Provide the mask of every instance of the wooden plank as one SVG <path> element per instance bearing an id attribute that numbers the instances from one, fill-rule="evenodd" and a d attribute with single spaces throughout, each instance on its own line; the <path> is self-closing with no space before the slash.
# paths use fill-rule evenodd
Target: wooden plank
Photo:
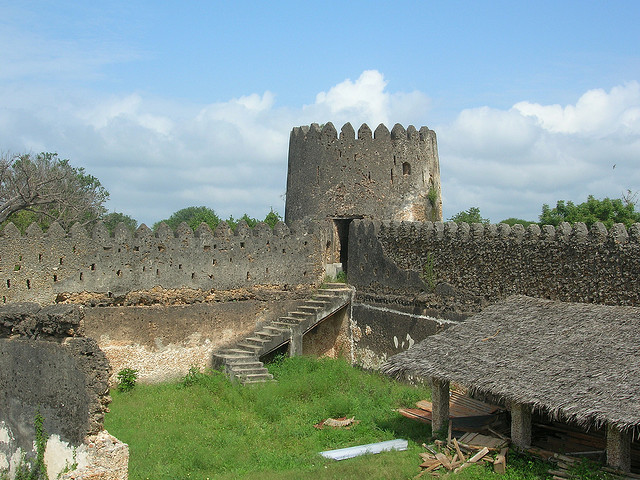
<path id="1" fill-rule="evenodd" d="M 469 463 L 475 463 L 489 453 L 489 448 L 485 447 L 468 460 Z"/>
<path id="2" fill-rule="evenodd" d="M 494 461 L 494 472 L 500 474 L 504 474 L 506 471 L 506 455 L 508 451 L 508 448 L 503 448 L 500 452 L 496 457 Z"/>
<path id="3" fill-rule="evenodd" d="M 440 462 L 443 466 L 449 470 L 452 470 L 451 464 L 449 460 L 445 455 L 441 453 L 436 453 L 436 457 Z"/>
<path id="4" fill-rule="evenodd" d="M 461 451 L 459 445 L 457 441 L 457 439 L 453 438 L 453 442 L 454 446 L 459 458 L 460 458 L 463 463 L 466 462 L 466 458 L 465 457 Z"/>
<path id="5" fill-rule="evenodd" d="M 466 462 L 454 470 L 454 473 L 457 473 L 463 469 L 480 461 L 484 456 L 488 454 L 489 450 L 489 449 L 485 447 L 477 453 Z"/>
<path id="6" fill-rule="evenodd" d="M 420 464 L 420 467 L 424 468 L 428 468 L 434 465 L 438 466 L 439 465 L 441 464 L 439 460 L 435 459 L 431 460 L 427 460 Z"/>

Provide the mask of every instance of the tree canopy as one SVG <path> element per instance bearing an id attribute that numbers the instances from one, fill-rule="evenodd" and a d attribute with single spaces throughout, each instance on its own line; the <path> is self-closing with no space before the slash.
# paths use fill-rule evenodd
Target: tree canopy
<path id="1" fill-rule="evenodd" d="M 477 207 L 470 207 L 468 210 L 459 212 L 450 218 L 449 221 L 452 221 L 456 223 L 461 223 L 465 222 L 470 224 L 475 223 L 489 224 L 489 219 L 483 218 L 480 213 L 480 209 Z"/>
<path id="2" fill-rule="evenodd" d="M 213 209 L 203 206 L 197 207 L 194 206 L 181 209 L 171 215 L 168 219 L 157 222 L 153 225 L 154 232 L 162 222 L 166 223 L 174 232 L 180 223 L 185 222 L 194 230 L 197 229 L 202 222 L 207 223 L 212 230 L 215 230 L 218 224 L 222 221 Z M 245 213 L 238 220 L 232 215 L 225 221 L 234 231 L 239 222 L 244 220 L 250 228 L 254 227 L 261 221 L 252 217 Z M 263 221 L 273 228 L 277 222 L 282 220 L 282 216 L 271 208 Z"/>
<path id="3" fill-rule="evenodd" d="M 615 223 L 622 223 L 629 227 L 634 223 L 640 222 L 640 212 L 635 212 L 635 206 L 633 202 L 626 202 L 621 199 L 615 199 L 605 198 L 601 200 L 589 195 L 586 202 L 577 205 L 570 201 L 559 200 L 555 208 L 551 208 L 546 203 L 542 207 L 542 212 L 539 218 L 541 224 L 547 224 L 556 226 L 562 222 L 574 223 L 579 222 L 583 222 L 589 227 L 598 222 L 602 222 L 607 228 L 611 228 Z"/>
<path id="4" fill-rule="evenodd" d="M 102 221 L 109 232 L 113 234 L 115 228 L 119 223 L 123 223 L 132 233 L 137 229 L 138 225 L 138 221 L 128 215 L 118 212 L 112 212 L 107 214 L 102 217 Z"/>
<path id="5" fill-rule="evenodd" d="M 190 206 L 177 211 L 171 215 L 168 219 L 157 222 L 153 225 L 154 232 L 162 222 L 166 223 L 172 230 L 176 230 L 179 225 L 183 222 L 186 222 L 193 230 L 197 229 L 200 224 L 204 222 L 214 231 L 220 221 L 220 219 L 213 209 L 203 206 Z"/>
<path id="6" fill-rule="evenodd" d="M 77 222 L 83 225 L 91 224 L 100 218 L 106 211 L 104 204 L 110 195 L 96 177 L 85 172 L 84 168 L 71 166 L 67 159 L 60 159 L 57 153 L 43 153 L 35 155 L 30 153 L 13 155 L 5 154 L 0 157 L 0 223 L 13 222 L 20 228 L 36 222 L 46 229 L 54 220 L 67 230 L 72 224 Z"/>

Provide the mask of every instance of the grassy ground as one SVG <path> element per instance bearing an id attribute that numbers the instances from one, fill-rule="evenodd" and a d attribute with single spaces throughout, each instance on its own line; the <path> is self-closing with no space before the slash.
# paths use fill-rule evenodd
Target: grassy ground
<path id="1" fill-rule="evenodd" d="M 393 410 L 400 406 L 410 406 L 420 399 L 431 398 L 428 389 L 406 386 L 376 374 L 362 372 L 343 361 L 299 357 L 277 361 L 269 368 L 279 382 L 247 387 L 232 384 L 219 372 L 187 376 L 188 381 L 155 385 L 140 385 L 128 393 L 112 392 L 114 400 L 105 423 L 107 430 L 130 446 L 130 479 L 231 479 L 258 478 L 262 480 L 291 478 L 336 479 L 360 478 L 373 479 L 409 479 L 420 473 L 418 453 L 425 450 L 419 445 L 429 439 L 431 433 L 428 426 L 404 418 Z M 321 451 L 388 440 L 402 437 L 409 440 L 409 449 L 404 452 L 392 452 L 335 462 L 319 457 Z M 525 457 L 506 479 L 529 479 L 545 478 L 538 465 Z M 349 429 L 317 429 L 312 426 L 325 418 L 354 417 L 360 422 Z M 497 478 L 488 469 L 472 468 L 453 478 Z"/>

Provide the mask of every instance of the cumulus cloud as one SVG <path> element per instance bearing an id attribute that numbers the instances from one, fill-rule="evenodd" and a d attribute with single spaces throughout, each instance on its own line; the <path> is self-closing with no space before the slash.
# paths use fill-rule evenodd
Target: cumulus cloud
<path id="1" fill-rule="evenodd" d="M 317 94 L 313 103 L 295 108 L 278 106 L 278 98 L 270 91 L 253 92 L 221 102 L 200 105 L 150 96 L 140 92 L 106 95 L 84 90 L 68 90 L 56 85 L 46 87 L 6 81 L 0 91 L 0 149 L 16 151 L 56 151 L 99 178 L 111 193 L 109 208 L 129 214 L 149 225 L 188 205 L 208 205 L 223 216 L 248 214 L 262 218 L 271 207 L 283 213 L 289 131 L 293 126 L 332 121 L 338 129 L 348 120 L 356 129 L 365 121 L 373 130 L 379 124 L 434 125 L 438 138 L 444 199 L 445 219 L 472 206 L 479 206 L 483 215 L 497 221 L 513 216 L 535 220 L 543 203 L 553 204 L 558 199 L 584 200 L 588 194 L 617 197 L 628 188 L 640 191 L 640 174 L 636 168 L 640 155 L 640 85 L 634 81 L 609 90 L 588 90 L 571 105 L 543 105 L 526 100 L 506 110 L 485 106 L 462 110 L 453 121 L 439 125 L 431 116 L 430 98 L 424 93 L 391 91 L 381 71 L 366 70 L 356 80 L 346 79 Z"/>
<path id="2" fill-rule="evenodd" d="M 445 217 L 473 206 L 479 206 L 482 212 L 496 222 L 513 216 L 536 221 L 543 203 L 553 205 L 561 199 L 583 202 L 590 193 L 598 197 L 618 197 L 628 189 L 640 191 L 640 174 L 637 168 L 640 152 L 640 83 L 631 82 L 613 88 L 608 92 L 601 89 L 587 91 L 572 105 L 543 105 L 525 101 L 516 103 L 509 111 L 485 107 L 463 110 L 452 123 L 438 127 L 442 179 L 445 198 Z"/>
<path id="3" fill-rule="evenodd" d="M 316 122 L 320 119 L 327 119 L 335 123 L 338 128 L 346 122 L 352 123 L 356 131 L 361 123 L 368 123 L 373 130 L 382 122 L 390 128 L 396 123 L 410 123 L 416 119 L 423 118 L 430 106 L 430 100 L 424 93 L 416 91 L 408 93 L 391 93 L 386 90 L 387 84 L 382 73 L 376 70 L 367 70 L 362 73 L 359 78 L 354 81 L 347 79 L 331 88 L 326 92 L 321 92 L 316 95 L 315 104 L 303 106 L 303 118 L 309 118 L 311 122 Z"/>
<path id="4" fill-rule="evenodd" d="M 621 86 L 616 86 L 608 93 L 602 89 L 589 90 L 580 97 L 576 104 L 563 107 L 557 104 L 545 106 L 536 103 L 522 102 L 517 103 L 513 108 L 524 116 L 534 118 L 541 127 L 549 132 L 560 133 L 605 136 L 618 132 L 638 135 L 640 130 L 640 84 L 634 81 Z"/>

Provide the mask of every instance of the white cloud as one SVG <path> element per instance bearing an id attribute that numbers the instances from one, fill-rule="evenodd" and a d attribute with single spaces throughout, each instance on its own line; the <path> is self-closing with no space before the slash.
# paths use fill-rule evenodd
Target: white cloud
<path id="1" fill-rule="evenodd" d="M 640 86 L 636 81 L 612 88 L 608 93 L 603 90 L 591 90 L 583 94 L 574 105 L 542 105 L 523 101 L 516 104 L 509 110 L 501 110 L 485 107 L 463 110 L 451 124 L 438 126 L 441 170 L 446 218 L 471 206 L 479 206 L 483 214 L 496 221 L 514 216 L 536 221 L 543 203 L 553 204 L 561 199 L 583 202 L 590 193 L 599 198 L 606 196 L 616 198 L 628 189 L 640 191 L 640 173 L 637 168 L 640 157 Z"/>
<path id="2" fill-rule="evenodd" d="M 544 105 L 523 101 L 506 110 L 484 107 L 465 109 L 450 123 L 435 127 L 429 115 L 430 101 L 424 92 L 391 92 L 381 72 L 368 69 L 355 80 L 347 79 L 316 95 L 315 103 L 294 108 L 281 108 L 272 92 L 252 93 L 222 102 L 196 105 L 149 96 L 139 92 L 98 96 L 95 92 L 5 82 L 0 89 L 0 150 L 56 151 L 99 178 L 111 193 L 110 207 L 150 224 L 188 205 L 208 205 L 222 216 L 248 214 L 262 218 L 272 206 L 282 213 L 286 181 L 288 139 L 292 126 L 332 121 L 338 130 L 348 120 L 356 129 L 366 121 L 372 129 L 384 122 L 390 129 L 395 123 L 433 126 L 438 135 L 445 214 L 445 218 L 473 206 L 480 206 L 482 214 L 496 221 L 513 216 L 536 220 L 542 204 L 564 199 L 583 201 L 588 194 L 618 197 L 625 189 L 640 190 L 640 87 L 636 81 L 612 88 L 609 92 L 593 90 L 584 93 L 574 105 Z"/>
<path id="3" fill-rule="evenodd" d="M 534 118 L 543 129 L 553 133 L 586 134 L 600 136 L 605 136 L 622 130 L 632 134 L 640 134 L 640 83 L 634 81 L 621 86 L 616 86 L 608 93 L 601 89 L 589 90 L 580 97 L 576 104 L 563 107 L 557 104 L 545 106 L 524 101 L 515 104 L 513 108 L 525 116 Z"/>
<path id="4" fill-rule="evenodd" d="M 402 123 L 407 124 L 419 118 L 423 118 L 430 105 L 429 98 L 421 92 L 400 93 L 391 93 L 386 90 L 387 84 L 382 73 L 375 70 L 368 70 L 363 72 L 356 81 L 347 79 L 331 88 L 326 92 L 318 93 L 314 104 L 303 106 L 303 117 L 309 119 L 306 123 L 332 121 L 338 129 L 346 122 L 350 122 L 357 131 L 361 123 L 367 123 L 374 131 L 378 124 L 384 123 L 390 130 L 395 123 Z"/>

